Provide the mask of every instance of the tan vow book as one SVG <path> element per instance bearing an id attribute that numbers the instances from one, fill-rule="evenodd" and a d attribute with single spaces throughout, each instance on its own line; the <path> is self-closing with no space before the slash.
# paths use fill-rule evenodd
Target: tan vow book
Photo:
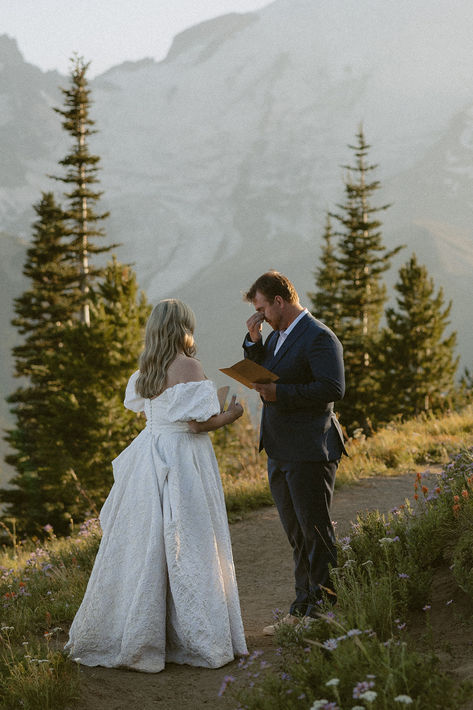
<path id="1" fill-rule="evenodd" d="M 228 368 L 220 368 L 220 371 L 236 380 L 252 390 L 252 383 L 264 384 L 276 381 L 280 378 L 270 371 L 258 364 L 248 359 L 243 359 L 232 366 Z"/>

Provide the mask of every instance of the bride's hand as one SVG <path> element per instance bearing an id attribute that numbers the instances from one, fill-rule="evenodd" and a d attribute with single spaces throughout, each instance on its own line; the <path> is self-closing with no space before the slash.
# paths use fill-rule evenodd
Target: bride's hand
<path id="1" fill-rule="evenodd" d="M 242 416 L 244 410 L 241 404 L 236 401 L 236 395 L 233 395 L 229 404 L 227 411 L 232 417 L 230 421 L 232 422 Z"/>

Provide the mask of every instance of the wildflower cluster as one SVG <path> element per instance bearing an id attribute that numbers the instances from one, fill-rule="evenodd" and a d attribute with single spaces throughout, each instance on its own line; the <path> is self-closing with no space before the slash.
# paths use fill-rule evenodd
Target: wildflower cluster
<path id="1" fill-rule="evenodd" d="M 45 538 L 42 543 L 37 539 L 23 542 L 5 550 L 0 559 L 0 600 L 3 624 L 0 630 L 0 671 L 2 678 L 0 685 L 0 703 L 1 707 L 56 708 L 68 707 L 78 693 L 78 667 L 61 652 L 53 649 L 52 640 L 61 637 L 60 648 L 64 640 L 64 629 L 70 624 L 83 595 L 99 542 L 100 529 L 96 520 L 86 522 L 75 537 L 57 539 L 51 525 L 44 525 Z"/>
<path id="2" fill-rule="evenodd" d="M 251 679 L 251 684 L 238 694 L 244 707 L 252 710 L 282 707 L 288 710 L 365 710 L 386 707 L 394 708 L 403 706 L 455 708 L 461 704 L 462 686 L 438 670 L 434 655 L 424 656 L 410 648 L 406 620 L 409 609 L 421 613 L 428 628 L 432 623 L 430 588 L 433 571 L 446 549 L 451 550 L 452 529 L 456 528 L 457 548 L 453 555 L 452 570 L 460 585 L 460 569 L 473 570 L 473 508 L 469 508 L 473 497 L 473 451 L 465 451 L 454 459 L 441 475 L 417 475 L 414 484 L 414 505 L 407 501 L 394 509 L 385 517 L 376 512 L 363 515 L 353 524 L 351 533 L 339 540 L 339 566 L 332 570 L 332 582 L 337 591 L 338 603 L 335 609 L 323 605 L 317 619 L 307 626 L 281 627 L 278 633 L 284 673 L 270 670 L 262 680 Z M 461 505 L 457 517 L 451 503 Z M 443 536 L 450 541 L 450 545 L 443 545 Z M 463 580 L 463 588 L 468 590 L 468 580 Z M 469 591 L 473 597 L 473 577 Z M 445 603 L 450 607 L 454 596 Z"/>

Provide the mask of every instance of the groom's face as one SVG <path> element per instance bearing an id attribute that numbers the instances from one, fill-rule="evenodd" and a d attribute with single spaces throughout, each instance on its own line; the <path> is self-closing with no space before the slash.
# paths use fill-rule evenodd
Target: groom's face
<path id="1" fill-rule="evenodd" d="M 260 292 L 257 290 L 253 302 L 256 311 L 261 314 L 266 322 L 275 330 L 279 330 L 281 322 L 282 316 L 283 299 L 277 295 L 272 303 Z"/>

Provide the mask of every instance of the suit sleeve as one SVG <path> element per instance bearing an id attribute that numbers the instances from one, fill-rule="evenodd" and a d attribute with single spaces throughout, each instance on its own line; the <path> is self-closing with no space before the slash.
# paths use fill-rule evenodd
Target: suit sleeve
<path id="1" fill-rule="evenodd" d="M 244 357 L 250 359 L 258 364 L 262 364 L 265 356 L 265 347 L 261 338 L 257 343 L 251 345 L 247 344 L 251 341 L 249 334 L 247 333 L 243 342 Z"/>
<path id="2" fill-rule="evenodd" d="M 345 391 L 345 384 L 343 358 L 343 350 L 340 342 L 333 335 L 326 331 L 322 331 L 311 343 L 308 349 L 307 356 L 313 378 L 311 382 L 300 384 L 282 384 L 276 383 L 276 404 L 287 409 L 311 408 L 315 405 L 324 406 L 332 402 L 342 399 Z"/>

